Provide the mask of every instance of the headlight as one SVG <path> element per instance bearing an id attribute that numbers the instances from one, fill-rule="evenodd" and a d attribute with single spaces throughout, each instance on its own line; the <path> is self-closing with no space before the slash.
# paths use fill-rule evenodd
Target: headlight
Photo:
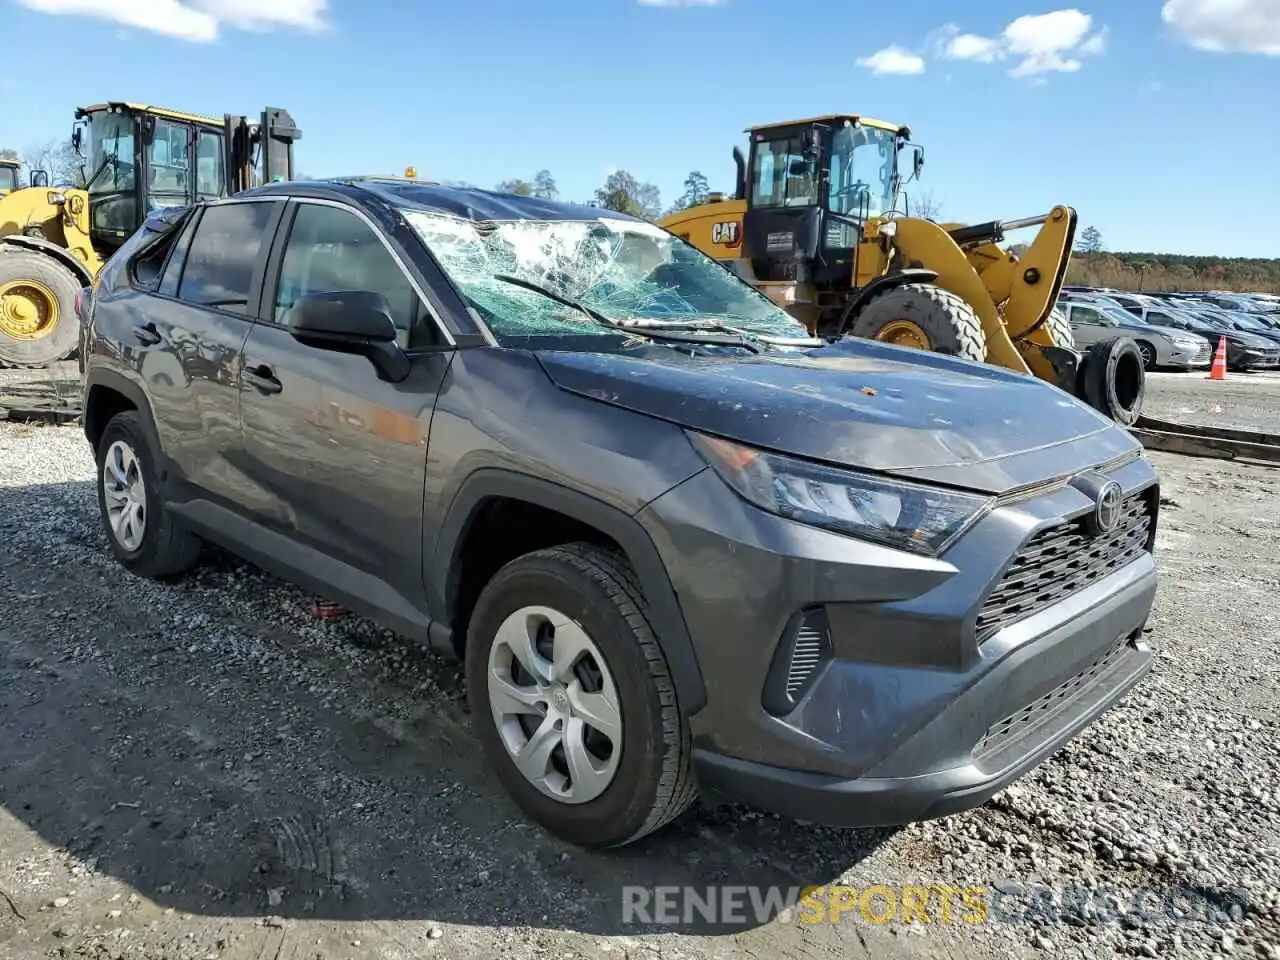
<path id="1" fill-rule="evenodd" d="M 992 498 L 843 470 L 768 452 L 717 437 L 686 431 L 693 444 L 715 471 L 735 491 L 753 505 L 778 516 L 904 550 L 931 556 L 940 554 L 991 506 Z"/>

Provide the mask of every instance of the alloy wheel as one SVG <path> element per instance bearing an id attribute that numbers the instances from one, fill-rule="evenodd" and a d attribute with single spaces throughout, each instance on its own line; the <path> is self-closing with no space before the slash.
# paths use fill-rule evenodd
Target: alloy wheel
<path id="1" fill-rule="evenodd" d="M 123 549 L 130 552 L 136 551 L 141 546 L 146 530 L 146 491 L 140 464 L 132 447 L 124 440 L 117 440 L 110 445 L 104 458 L 101 480 L 109 525 L 116 540 Z"/>
<path id="2" fill-rule="evenodd" d="M 550 607 L 526 606 L 514 612 L 502 622 L 489 652 L 487 682 L 490 709 L 501 741 L 519 772 L 542 793 L 566 804 L 583 804 L 600 796 L 613 781 L 619 765 L 622 746 L 622 713 L 616 686 L 600 650 L 582 626 L 564 614 Z"/>

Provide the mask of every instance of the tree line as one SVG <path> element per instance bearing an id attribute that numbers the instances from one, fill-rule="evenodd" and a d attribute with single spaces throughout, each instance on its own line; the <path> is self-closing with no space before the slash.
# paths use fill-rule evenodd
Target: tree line
<path id="1" fill-rule="evenodd" d="M 1091 226 L 1081 231 L 1067 275 L 1067 283 L 1138 291 L 1175 291 L 1211 289 L 1244 292 L 1280 293 L 1280 258 L 1239 258 L 1163 253 L 1107 251 L 1100 230 Z"/>

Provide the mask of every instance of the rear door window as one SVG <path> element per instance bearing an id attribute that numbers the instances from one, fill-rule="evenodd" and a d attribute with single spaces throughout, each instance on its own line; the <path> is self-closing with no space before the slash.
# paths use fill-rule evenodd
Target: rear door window
<path id="1" fill-rule="evenodd" d="M 250 312 L 260 280 L 259 273 L 270 239 L 267 232 L 274 223 L 279 202 L 246 202 L 213 204 L 205 210 L 197 226 L 188 251 L 178 287 L 178 298 L 189 303 L 243 315 Z"/>

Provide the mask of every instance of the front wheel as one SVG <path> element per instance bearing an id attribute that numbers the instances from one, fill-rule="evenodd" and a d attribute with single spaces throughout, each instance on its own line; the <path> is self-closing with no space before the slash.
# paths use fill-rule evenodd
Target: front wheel
<path id="1" fill-rule="evenodd" d="M 981 322 L 972 306 L 962 298 L 936 285 L 927 283 L 906 283 L 876 295 L 858 311 L 846 329 L 855 336 L 912 348 L 947 354 L 978 362 L 986 360 L 986 341 Z"/>
<path id="2" fill-rule="evenodd" d="M 70 356 L 78 346 L 80 326 L 75 307 L 76 296 L 81 286 L 80 281 L 70 269 L 49 254 L 4 244 L 0 249 L 0 363 L 19 367 L 41 367 Z"/>
<path id="3" fill-rule="evenodd" d="M 480 741 L 504 788 L 527 815 L 555 835 L 583 847 L 611 847 L 631 843 L 667 824 L 694 801 L 689 725 L 681 714 L 667 663 L 650 625 L 644 599 L 626 558 L 588 543 L 543 549 L 519 558 L 502 568 L 482 591 L 467 631 L 466 670 L 469 703 Z"/>

